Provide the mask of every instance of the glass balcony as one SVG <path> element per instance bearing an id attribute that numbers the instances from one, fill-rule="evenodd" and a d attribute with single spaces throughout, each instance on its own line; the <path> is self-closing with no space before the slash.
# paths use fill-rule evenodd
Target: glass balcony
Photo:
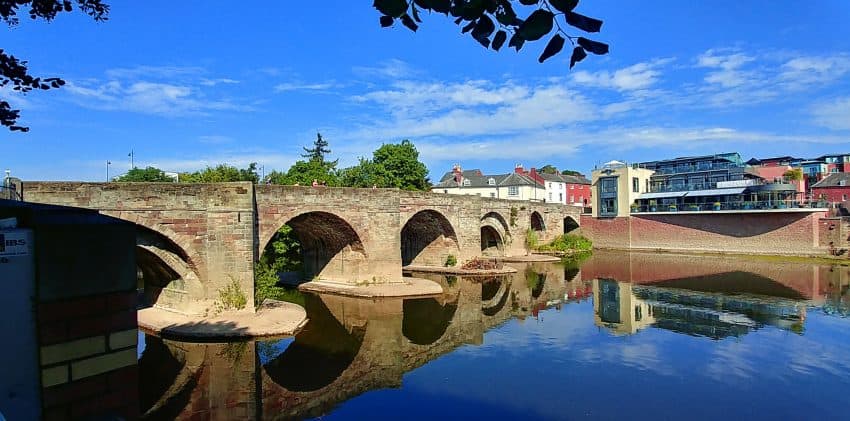
<path id="1" fill-rule="evenodd" d="M 817 201 L 801 202 L 794 200 L 774 200 L 770 201 L 732 201 L 692 204 L 688 203 L 684 204 L 658 204 L 636 205 L 631 205 L 631 213 L 675 212 L 716 211 L 759 210 L 790 209 L 811 208 L 829 208 L 829 203 L 822 201 Z"/>

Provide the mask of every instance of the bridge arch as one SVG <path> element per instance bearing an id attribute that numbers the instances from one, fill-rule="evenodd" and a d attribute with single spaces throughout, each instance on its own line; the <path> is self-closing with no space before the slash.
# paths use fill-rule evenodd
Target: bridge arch
<path id="1" fill-rule="evenodd" d="M 459 244 L 456 232 L 449 220 L 439 211 L 431 209 L 425 209 L 414 214 L 405 223 L 401 231 L 401 244 L 402 266 L 415 264 L 420 265 L 443 266 L 448 256 L 453 255 L 457 257 L 459 253 Z"/>
<path id="2" fill-rule="evenodd" d="M 489 255 L 500 256 L 504 254 L 505 245 L 508 241 L 510 235 L 508 225 L 504 218 L 498 212 L 489 212 L 481 218 L 480 229 L 481 251 L 483 255 Z"/>
<path id="3" fill-rule="evenodd" d="M 442 304 L 435 298 L 408 299 L 403 301 L 402 334 L 412 343 L 418 345 L 430 345 L 438 341 L 446 332 L 458 308 L 459 292 L 452 301 Z"/>
<path id="4" fill-rule="evenodd" d="M 139 282 L 138 287 L 141 292 L 141 299 L 139 304 L 146 306 L 156 306 L 188 313 L 201 311 L 194 307 L 194 301 L 191 297 L 203 297 L 203 287 L 199 280 L 197 272 L 189 263 L 190 257 L 186 251 L 165 235 L 143 226 L 136 224 L 136 253 L 137 275 Z"/>
<path id="5" fill-rule="evenodd" d="M 545 226 L 545 222 L 541 214 L 536 211 L 532 211 L 530 215 L 530 226 L 532 230 L 537 231 L 545 231 L 546 227 Z"/>
<path id="6" fill-rule="evenodd" d="M 579 222 L 575 218 L 571 216 L 566 216 L 563 221 L 564 229 L 564 234 L 570 233 L 578 229 L 580 226 Z"/>
<path id="7" fill-rule="evenodd" d="M 274 230 L 266 233 L 261 241 L 260 254 L 270 244 L 280 227 L 287 225 L 291 227 L 301 246 L 302 269 L 304 279 L 320 278 L 334 280 L 345 280 L 357 275 L 362 272 L 367 272 L 367 254 L 360 235 L 347 220 L 332 212 L 315 210 L 303 212 L 285 220 L 278 221 Z"/>

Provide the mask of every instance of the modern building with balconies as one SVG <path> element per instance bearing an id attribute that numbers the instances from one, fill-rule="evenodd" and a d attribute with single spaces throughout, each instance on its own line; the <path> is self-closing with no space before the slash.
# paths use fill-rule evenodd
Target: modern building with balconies
<path id="1" fill-rule="evenodd" d="M 640 194 L 631 206 L 631 212 L 701 211 L 775 209 L 796 206 L 800 199 L 798 187 L 790 182 L 781 178 L 768 180 L 749 170 L 738 153 L 724 153 L 720 154 L 678 158 L 658 161 L 652 161 L 635 164 L 636 167 L 653 171 L 646 193 Z"/>

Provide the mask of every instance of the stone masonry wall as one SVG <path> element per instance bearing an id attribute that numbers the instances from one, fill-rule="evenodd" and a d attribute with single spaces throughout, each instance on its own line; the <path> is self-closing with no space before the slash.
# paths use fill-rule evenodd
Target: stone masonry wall
<path id="1" fill-rule="evenodd" d="M 209 307 L 218 296 L 218 291 L 231 282 L 237 282 L 248 300 L 247 308 L 253 308 L 254 210 L 251 183 L 184 184 L 166 183 L 93 183 L 61 182 L 24 182 L 24 201 L 78 207 L 98 210 L 102 213 L 146 227 L 165 236 L 178 246 L 187 257 L 187 264 L 194 269 L 202 283 L 202 296 L 194 298 L 204 304 L 195 307 Z"/>

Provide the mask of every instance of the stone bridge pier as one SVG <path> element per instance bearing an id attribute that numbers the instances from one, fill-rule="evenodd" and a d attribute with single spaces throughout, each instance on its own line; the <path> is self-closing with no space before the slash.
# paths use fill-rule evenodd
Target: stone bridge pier
<path id="1" fill-rule="evenodd" d="M 460 264 L 474 257 L 524 255 L 526 232 L 534 229 L 541 241 L 548 241 L 578 225 L 580 208 L 551 204 L 384 189 L 321 188 L 250 184 L 246 182 L 204 184 L 146 183 L 24 182 L 22 190 L 24 201 L 92 209 L 134 223 L 137 229 L 137 261 L 148 301 L 157 307 L 193 315 L 206 315 L 220 303 L 223 291 L 239 291 L 247 300 L 246 309 L 254 310 L 254 264 L 283 225 L 290 226 L 302 247 L 303 276 L 305 280 L 321 280 L 342 285 L 384 284 L 402 281 L 402 266 L 444 266 L 450 255 Z"/>

